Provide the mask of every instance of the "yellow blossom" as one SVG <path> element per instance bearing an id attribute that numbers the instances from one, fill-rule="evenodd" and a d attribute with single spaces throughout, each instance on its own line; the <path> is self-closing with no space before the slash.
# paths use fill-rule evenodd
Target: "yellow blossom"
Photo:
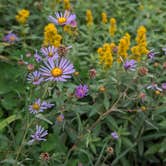
<path id="1" fill-rule="evenodd" d="M 106 69 L 111 67 L 113 62 L 112 50 L 109 43 L 105 43 L 103 46 L 103 47 L 98 48 L 97 53 L 98 51 L 99 56 L 99 60 L 100 64 L 102 64 Z"/>
<path id="2" fill-rule="evenodd" d="M 65 0 L 63 1 L 64 3 L 64 7 L 66 10 L 70 10 L 71 9 L 70 0 Z"/>
<path id="3" fill-rule="evenodd" d="M 121 62 L 121 58 L 125 60 L 127 57 L 128 56 L 127 51 L 129 50 L 130 44 L 130 36 L 127 32 L 125 35 L 126 36 L 123 36 L 120 40 L 118 47 L 118 53 L 119 59 L 118 57 L 118 62 Z"/>
<path id="4" fill-rule="evenodd" d="M 61 39 L 62 39 L 61 35 L 59 35 L 55 26 L 53 23 L 49 23 L 49 24 L 45 26 L 44 31 L 44 40 L 43 42 L 44 46 L 52 45 L 56 47 L 59 47 L 61 43 Z"/>
<path id="5" fill-rule="evenodd" d="M 134 59 L 138 61 L 140 61 L 142 56 L 143 55 L 144 55 L 148 54 L 149 50 L 147 48 L 146 33 L 147 30 L 146 29 L 144 26 L 140 26 L 137 31 L 137 34 L 136 39 L 137 45 L 132 47 L 131 50 L 133 56 L 133 60 Z"/>
<path id="6" fill-rule="evenodd" d="M 107 18 L 107 14 L 104 12 L 103 11 L 101 15 L 102 17 L 102 23 L 106 24 L 108 22 Z"/>
<path id="7" fill-rule="evenodd" d="M 91 26 L 93 23 L 93 18 L 91 10 L 88 9 L 86 12 L 86 21 L 88 26 Z"/>
<path id="8" fill-rule="evenodd" d="M 116 19 L 115 18 L 111 18 L 110 21 L 110 25 L 109 32 L 111 37 L 113 37 L 116 31 Z"/>
<path id="9" fill-rule="evenodd" d="M 25 24 L 26 23 L 28 18 L 30 14 L 29 10 L 23 9 L 19 11 L 18 12 L 18 13 L 15 17 L 18 23 L 23 24 Z"/>

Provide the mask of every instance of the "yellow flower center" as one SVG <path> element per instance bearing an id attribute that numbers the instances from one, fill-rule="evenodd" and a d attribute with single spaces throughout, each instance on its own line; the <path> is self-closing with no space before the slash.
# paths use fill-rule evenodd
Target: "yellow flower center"
<path id="1" fill-rule="evenodd" d="M 33 110 L 34 110 L 38 111 L 40 109 L 40 105 L 36 103 L 35 102 L 32 106 Z"/>
<path id="2" fill-rule="evenodd" d="M 51 53 L 50 51 L 48 54 L 49 57 L 52 57 L 53 55 L 52 51 Z"/>
<path id="3" fill-rule="evenodd" d="M 14 36 L 10 36 L 10 41 L 14 41 L 15 39 L 15 37 Z"/>
<path id="4" fill-rule="evenodd" d="M 61 71 L 63 70 L 57 67 L 56 67 L 52 69 L 51 72 L 52 76 L 55 77 L 61 76 L 63 72 Z"/>
<path id="5" fill-rule="evenodd" d="M 61 17 L 59 18 L 58 19 L 58 23 L 61 24 L 65 23 L 67 20 L 65 17 Z"/>

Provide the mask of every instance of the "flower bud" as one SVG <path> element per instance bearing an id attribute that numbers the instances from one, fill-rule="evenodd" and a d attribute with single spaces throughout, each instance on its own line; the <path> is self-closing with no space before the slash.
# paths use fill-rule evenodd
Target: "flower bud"
<path id="1" fill-rule="evenodd" d="M 106 152 L 112 155 L 114 153 L 114 149 L 112 147 L 108 147 L 106 151 L 108 151 Z"/>
<path id="2" fill-rule="evenodd" d="M 75 71 L 77 72 L 74 72 L 74 76 L 79 76 L 79 72 Z"/>
<path id="3" fill-rule="evenodd" d="M 139 75 L 143 76 L 147 75 L 148 71 L 149 70 L 145 67 L 140 67 L 138 70 Z"/>
<path id="4" fill-rule="evenodd" d="M 34 70 L 34 68 L 35 68 L 33 64 L 28 64 L 27 67 L 28 71 L 30 71 L 30 72 Z"/>
<path id="5" fill-rule="evenodd" d="M 156 90 L 155 93 L 156 95 L 160 95 L 162 93 L 158 90 Z"/>
<path id="6" fill-rule="evenodd" d="M 141 106 L 141 109 L 143 112 L 146 111 L 146 107 L 145 106 Z"/>
<path id="7" fill-rule="evenodd" d="M 99 89 L 100 92 L 105 92 L 105 90 L 106 90 L 104 86 L 100 86 Z"/>
<path id="8" fill-rule="evenodd" d="M 96 70 L 94 69 L 90 69 L 89 72 L 89 76 L 92 80 L 93 79 L 96 77 Z"/>
<path id="9" fill-rule="evenodd" d="M 50 158 L 49 153 L 45 152 L 44 152 L 40 154 L 40 159 L 44 161 L 48 161 Z"/>
<path id="10" fill-rule="evenodd" d="M 159 65 L 158 61 L 157 63 L 156 61 L 153 65 L 154 67 L 158 67 Z"/>

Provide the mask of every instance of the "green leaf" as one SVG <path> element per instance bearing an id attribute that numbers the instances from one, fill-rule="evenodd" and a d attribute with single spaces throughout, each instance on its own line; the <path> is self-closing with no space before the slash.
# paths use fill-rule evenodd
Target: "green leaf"
<path id="1" fill-rule="evenodd" d="M 42 114 L 37 114 L 36 117 L 37 118 L 42 120 L 52 125 L 53 123 L 49 120 Z"/>
<path id="2" fill-rule="evenodd" d="M 21 119 L 21 116 L 19 115 L 11 115 L 11 116 L 5 119 L 1 122 L 0 123 L 0 130 L 1 130 L 7 126 L 14 121 L 18 119 Z"/>

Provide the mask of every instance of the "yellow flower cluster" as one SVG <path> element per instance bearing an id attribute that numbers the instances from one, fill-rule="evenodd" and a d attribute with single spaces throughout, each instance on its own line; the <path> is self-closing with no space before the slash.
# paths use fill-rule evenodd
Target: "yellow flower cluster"
<path id="1" fill-rule="evenodd" d="M 64 7 L 66 10 L 70 10 L 71 9 L 70 0 L 65 0 L 63 1 L 64 3 Z"/>
<path id="2" fill-rule="evenodd" d="M 140 26 L 137 31 L 137 35 L 136 39 L 137 45 L 133 46 L 131 49 L 132 54 L 134 59 L 138 61 L 141 60 L 142 55 L 148 54 L 149 50 L 147 48 L 146 33 L 146 28 L 144 26 Z"/>
<path id="3" fill-rule="evenodd" d="M 111 67 L 113 62 L 112 49 L 112 45 L 108 43 L 105 43 L 102 47 L 98 48 L 97 53 L 98 51 L 100 64 L 103 64 L 104 68 L 106 68 L 106 69 Z"/>
<path id="4" fill-rule="evenodd" d="M 110 25 L 109 32 L 111 37 L 113 37 L 116 31 L 116 19 L 115 18 L 111 18 L 110 21 Z"/>
<path id="5" fill-rule="evenodd" d="M 103 11 L 101 15 L 102 19 L 102 23 L 106 24 L 108 22 L 107 18 L 107 14 L 104 12 Z"/>
<path id="6" fill-rule="evenodd" d="M 119 58 L 118 56 L 118 62 L 121 62 L 121 58 L 125 60 L 127 57 L 128 56 L 127 51 L 129 50 L 130 44 L 130 38 L 131 38 L 129 34 L 127 33 L 126 32 L 125 36 L 123 36 L 120 40 L 118 47 L 118 54 Z"/>
<path id="7" fill-rule="evenodd" d="M 45 26 L 44 31 L 44 38 L 43 45 L 46 46 L 51 45 L 57 47 L 59 47 L 61 43 L 61 39 L 62 39 L 61 35 L 59 35 L 55 26 L 53 23 L 49 23 L 49 24 Z"/>
<path id="8" fill-rule="evenodd" d="M 93 23 L 93 18 L 91 10 L 88 9 L 86 12 L 86 21 L 88 26 L 91 26 Z"/>
<path id="9" fill-rule="evenodd" d="M 26 23 L 28 18 L 30 14 L 29 10 L 23 9 L 19 11 L 18 12 L 18 13 L 15 17 L 18 23 L 23 24 L 25 24 Z"/>

